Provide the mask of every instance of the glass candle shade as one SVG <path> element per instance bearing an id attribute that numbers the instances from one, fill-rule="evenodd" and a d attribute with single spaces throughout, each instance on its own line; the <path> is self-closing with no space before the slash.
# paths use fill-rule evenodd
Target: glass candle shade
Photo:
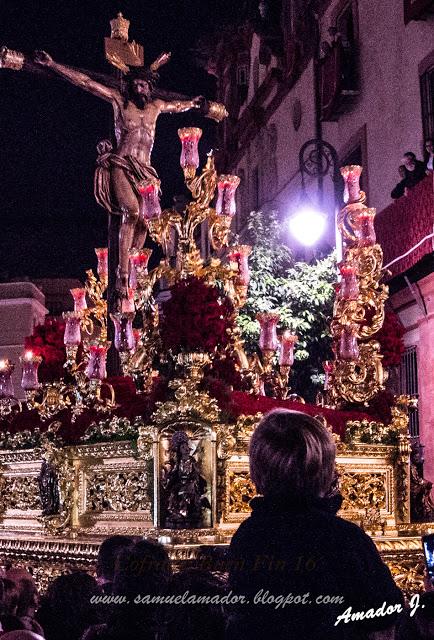
<path id="1" fill-rule="evenodd" d="M 374 221 L 376 213 L 376 208 L 365 208 L 361 209 L 357 217 L 356 236 L 360 247 L 373 246 L 376 242 L 376 237 L 374 225 Z"/>
<path id="2" fill-rule="evenodd" d="M 80 345 L 81 341 L 81 330 L 80 325 L 81 319 L 81 315 L 79 311 L 75 311 L 71 312 L 67 312 L 62 315 L 65 320 L 64 342 L 65 346 L 76 346 Z"/>
<path id="3" fill-rule="evenodd" d="M 42 357 L 34 355 L 32 351 L 27 351 L 20 359 L 22 367 L 22 373 L 21 386 L 25 391 L 37 389 L 40 385 L 38 379 L 38 368 L 42 361 Z"/>
<path id="4" fill-rule="evenodd" d="M 99 276 L 100 280 L 107 280 L 108 276 L 108 248 L 95 248 L 95 253 L 97 257 L 97 272 Z"/>
<path id="5" fill-rule="evenodd" d="M 107 377 L 106 368 L 106 357 L 109 344 L 100 345 L 91 345 L 89 348 L 89 358 L 85 373 L 89 380 L 102 380 Z"/>
<path id="6" fill-rule="evenodd" d="M 340 266 L 340 271 L 342 278 L 340 285 L 339 292 L 339 298 L 346 300 L 357 300 L 359 293 L 359 285 L 356 273 L 356 269 L 354 265 L 349 263 L 345 263 Z"/>
<path id="7" fill-rule="evenodd" d="M 327 360 L 322 363 L 325 375 L 324 386 L 324 391 L 328 390 L 330 381 L 330 375 L 333 373 L 334 369 L 334 362 L 332 361 Z"/>
<path id="8" fill-rule="evenodd" d="M 240 177 L 233 175 L 220 175 L 218 179 L 218 196 L 216 206 L 216 210 L 217 214 L 231 217 L 235 215 L 236 209 L 235 194 L 240 182 Z"/>
<path id="9" fill-rule="evenodd" d="M 181 151 L 180 162 L 182 169 L 186 169 L 187 168 L 196 170 L 199 165 L 198 143 L 202 135 L 202 129 L 195 127 L 190 127 L 186 128 L 178 129 L 178 135 L 180 139 L 182 147 Z"/>
<path id="10" fill-rule="evenodd" d="M 15 368 L 13 363 L 8 359 L 0 359 L 0 399 L 14 398 L 14 388 L 12 380 L 12 374 Z"/>
<path id="11" fill-rule="evenodd" d="M 259 344 L 261 351 L 275 351 L 279 345 L 276 328 L 280 317 L 278 313 L 259 313 L 256 317 L 260 325 L 260 331 Z"/>
<path id="12" fill-rule="evenodd" d="M 115 330 L 114 345 L 118 352 L 126 352 L 133 351 L 135 347 L 135 340 L 133 332 L 132 323 L 134 317 L 134 313 L 112 313 L 111 317 L 113 321 Z"/>
<path id="13" fill-rule="evenodd" d="M 238 281 L 240 285 L 248 286 L 250 279 L 250 271 L 248 262 L 248 258 L 252 250 L 251 246 L 247 245 L 239 245 L 231 247 L 228 256 L 230 264 L 231 264 L 238 269 Z"/>
<path id="14" fill-rule="evenodd" d="M 152 251 L 151 249 L 145 249 L 139 250 L 133 249 L 130 253 L 130 266 L 129 285 L 132 290 L 135 290 L 137 287 L 137 279 L 138 273 L 143 273 L 144 275 L 147 271 L 147 267 Z"/>
<path id="15" fill-rule="evenodd" d="M 79 312 L 87 308 L 86 297 L 86 290 L 83 288 L 75 288 L 70 290 L 72 296 L 74 300 L 74 311 Z"/>
<path id="16" fill-rule="evenodd" d="M 349 165 L 341 168 L 340 171 L 344 181 L 344 202 L 348 204 L 354 203 L 360 201 L 360 176 L 362 172 L 362 167 L 358 165 Z"/>
<path id="17" fill-rule="evenodd" d="M 343 328 L 341 333 L 339 347 L 339 355 L 342 360 L 353 361 L 358 359 L 359 355 L 359 349 L 357 339 L 357 325 L 350 325 Z"/>
<path id="18" fill-rule="evenodd" d="M 140 209 L 140 214 L 142 219 L 147 220 L 155 219 L 160 217 L 162 212 L 159 198 L 160 186 L 160 180 L 154 178 L 144 181 L 139 185 L 138 189 L 141 196 Z"/>
<path id="19" fill-rule="evenodd" d="M 298 336 L 292 334 L 290 330 L 285 330 L 281 338 L 280 346 L 279 363 L 280 366 L 292 366 L 294 361 L 294 347 L 298 340 Z"/>

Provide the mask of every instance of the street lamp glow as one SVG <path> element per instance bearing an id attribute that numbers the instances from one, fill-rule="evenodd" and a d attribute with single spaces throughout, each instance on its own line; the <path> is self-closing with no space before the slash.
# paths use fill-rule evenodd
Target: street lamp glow
<path id="1" fill-rule="evenodd" d="M 323 234 L 326 226 L 326 220 L 323 214 L 310 207 L 304 207 L 289 219 L 289 228 L 291 233 L 300 244 L 309 247 L 315 245 Z"/>

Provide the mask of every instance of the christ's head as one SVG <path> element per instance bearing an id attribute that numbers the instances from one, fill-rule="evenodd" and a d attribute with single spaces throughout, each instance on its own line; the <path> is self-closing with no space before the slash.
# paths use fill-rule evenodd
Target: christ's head
<path id="1" fill-rule="evenodd" d="M 124 95 L 126 103 L 129 101 L 133 102 L 138 108 L 143 109 L 152 99 L 152 94 L 155 84 L 158 79 L 158 75 L 148 69 L 141 68 L 130 71 L 126 78 L 127 83 Z"/>

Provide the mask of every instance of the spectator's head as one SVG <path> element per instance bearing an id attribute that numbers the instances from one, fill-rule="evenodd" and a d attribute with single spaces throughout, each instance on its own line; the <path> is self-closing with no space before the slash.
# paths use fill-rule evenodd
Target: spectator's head
<path id="1" fill-rule="evenodd" d="M 171 575 L 170 560 L 163 546 L 147 540 L 143 540 L 120 551 L 117 558 L 112 592 L 116 595 L 123 595 L 130 599 L 134 599 L 137 594 L 159 594 L 164 590 Z"/>
<path id="2" fill-rule="evenodd" d="M 16 615 L 19 617 L 29 616 L 33 616 L 38 603 L 38 591 L 33 576 L 26 570 L 22 568 L 11 568 L 6 572 L 5 577 L 14 583 L 18 592 L 18 599 Z"/>
<path id="3" fill-rule="evenodd" d="M 414 170 L 415 166 L 416 157 L 414 153 L 409 151 L 405 153 L 404 154 L 402 161 L 406 169 L 411 171 Z"/>
<path id="4" fill-rule="evenodd" d="M 222 605 L 214 601 L 214 603 L 194 604 L 171 604 L 165 608 L 165 627 L 161 636 L 162 640 L 171 640 L 176 637 L 180 640 L 222 640 L 225 635 L 225 617 Z M 169 594 L 175 596 L 181 596 L 188 591 L 192 595 L 212 598 L 216 596 L 223 597 L 227 592 L 225 582 L 211 573 L 197 569 L 187 569 L 174 575 L 169 585 Z"/>
<path id="5" fill-rule="evenodd" d="M 105 539 L 102 543 L 99 549 L 96 570 L 98 583 L 102 586 L 108 583 L 112 583 L 114 576 L 116 560 L 121 550 L 133 545 L 133 539 L 130 537 L 118 535 L 114 535 Z"/>
<path id="6" fill-rule="evenodd" d="M 282 409 L 277 409 L 264 416 L 255 430 L 251 439 L 249 452 L 251 477 L 259 493 L 267 497 L 306 499 L 313 499 L 325 496 L 329 491 L 333 481 L 335 464 L 335 445 L 330 433 L 318 420 L 304 413 Z"/>
<path id="7" fill-rule="evenodd" d="M 19 592 L 17 586 L 14 581 L 7 578 L 2 578 L 0 581 L 0 614 L 2 615 L 17 616 L 17 611 L 19 599 Z"/>
<path id="8" fill-rule="evenodd" d="M 404 179 L 405 177 L 405 165 L 403 164 L 401 165 L 400 165 L 398 169 L 401 179 Z"/>
<path id="9" fill-rule="evenodd" d="M 82 572 L 75 572 L 59 576 L 50 584 L 38 610 L 37 615 L 38 620 L 44 630 L 47 640 L 79 640 L 84 632 L 88 627 L 101 622 L 99 608 L 91 599 L 95 596 L 102 595 L 94 577 Z"/>

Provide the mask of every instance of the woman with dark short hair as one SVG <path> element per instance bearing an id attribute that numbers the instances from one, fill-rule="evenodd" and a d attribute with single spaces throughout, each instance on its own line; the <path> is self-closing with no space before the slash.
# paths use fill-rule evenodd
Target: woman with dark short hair
<path id="1" fill-rule="evenodd" d="M 373 542 L 359 527 L 336 516 L 340 504 L 332 490 L 335 480 L 335 444 L 329 431 L 315 418 L 299 412 L 280 409 L 267 414 L 261 421 L 252 436 L 249 453 L 251 477 L 260 496 L 251 500 L 252 514 L 242 523 L 231 541 L 229 563 L 229 583 L 233 594 L 245 598 L 244 602 L 230 605 L 227 638 L 231 640 L 289 640 L 358 640 L 370 638 L 393 638 L 393 626 L 403 601 L 401 592 L 396 587 L 389 570 L 383 563 Z M 350 620 L 353 613 L 370 611 L 369 615 L 355 621 Z"/>

